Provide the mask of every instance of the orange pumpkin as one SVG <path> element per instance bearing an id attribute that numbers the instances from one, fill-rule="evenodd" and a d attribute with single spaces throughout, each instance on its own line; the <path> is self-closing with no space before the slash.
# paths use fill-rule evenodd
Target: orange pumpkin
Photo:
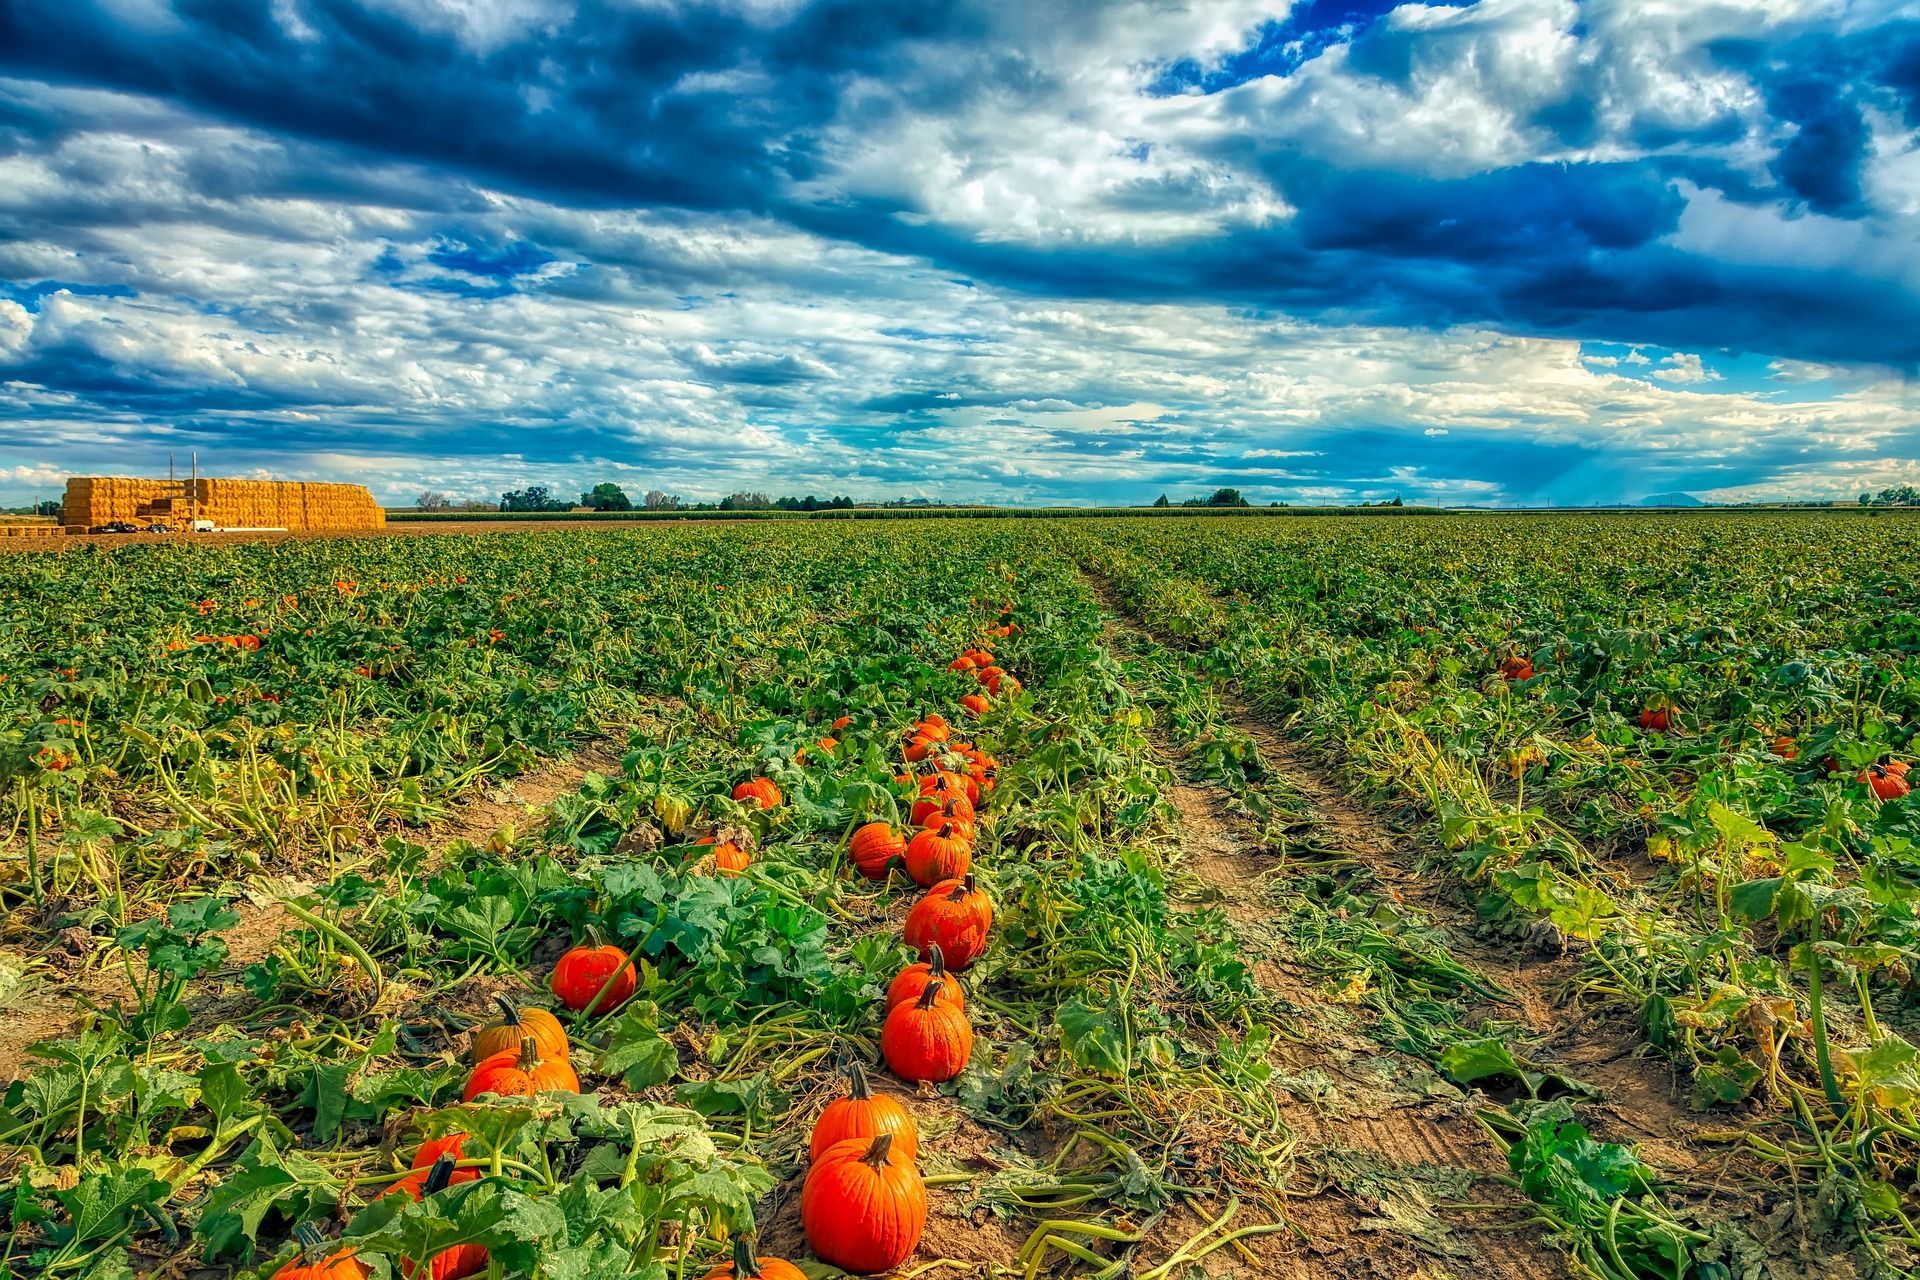
<path id="1" fill-rule="evenodd" d="M 296 1226 L 294 1233 L 302 1251 L 294 1261 L 274 1274 L 273 1280 L 366 1280 L 372 1270 L 357 1258 L 353 1247 L 340 1248 L 323 1257 L 314 1257 L 326 1244 L 310 1224 L 303 1223 Z"/>
<path id="2" fill-rule="evenodd" d="M 952 822 L 944 822 L 938 830 L 921 830 L 908 842 L 904 855 L 905 866 L 910 877 L 919 885 L 928 886 L 967 875 L 971 865 L 972 853 L 970 834 L 964 833 Z"/>
<path id="3" fill-rule="evenodd" d="M 959 827 L 972 828 L 976 815 L 973 805 L 960 792 L 941 792 L 923 795 L 911 808 L 911 821 L 913 826 L 934 829 L 951 822 Z"/>
<path id="4" fill-rule="evenodd" d="M 536 1008 L 518 1009 L 506 995 L 495 995 L 495 1001 L 501 1011 L 501 1019 L 476 1030 L 470 1048 L 470 1060 L 476 1063 L 501 1052 L 516 1050 L 523 1040 L 530 1037 L 535 1040 L 543 1056 L 565 1060 L 570 1058 L 570 1044 L 564 1028 L 549 1011 Z"/>
<path id="5" fill-rule="evenodd" d="M 850 1084 L 847 1094 L 830 1102 L 817 1118 L 810 1136 L 809 1160 L 818 1160 L 821 1154 L 838 1142 L 853 1140 L 868 1142 L 883 1133 L 892 1135 L 895 1146 L 910 1160 L 917 1152 L 917 1125 L 905 1105 L 893 1095 L 873 1093 L 861 1064 L 856 1061 L 848 1064 L 846 1072 Z"/>
<path id="6" fill-rule="evenodd" d="M 1899 799 L 1909 795 L 1911 788 L 1904 766 L 1896 768 L 1893 764 L 1877 763 L 1869 766 L 1859 774 L 1859 781 L 1868 784 L 1876 798 L 1884 802 Z"/>
<path id="7" fill-rule="evenodd" d="M 458 1133 L 423 1143 L 414 1156 L 409 1174 L 395 1181 L 384 1194 L 402 1193 L 415 1200 L 430 1192 L 428 1185 L 438 1167 L 444 1162 L 447 1169 L 444 1185 L 454 1185 L 475 1180 L 480 1176 L 480 1171 L 474 1168 L 460 1169 L 454 1165 L 461 1157 L 466 1134 Z"/>
<path id="8" fill-rule="evenodd" d="M 732 790 L 732 799 L 748 806 L 763 809 L 771 809 L 781 804 L 784 798 L 780 788 L 770 779 L 759 777 L 742 782 Z"/>
<path id="9" fill-rule="evenodd" d="M 582 945 L 573 947 L 560 958 L 550 976 L 550 990 L 570 1010 L 600 1014 L 616 1009 L 633 995 L 637 987 L 637 976 L 631 961 L 624 951 L 613 945 Z"/>
<path id="10" fill-rule="evenodd" d="M 863 877 L 873 880 L 885 880 L 894 861 L 904 855 L 908 843 L 902 833 L 886 822 L 877 821 L 864 824 L 855 831 L 849 841 L 848 849 L 855 867 Z"/>
<path id="11" fill-rule="evenodd" d="M 960 879 L 944 881 L 934 886 L 909 912 L 904 923 L 905 941 L 930 963 L 933 946 L 939 946 L 947 967 L 963 971 L 985 951 L 992 920 L 992 901 L 975 884 L 972 875 Z"/>
<path id="12" fill-rule="evenodd" d="M 711 846 L 713 850 L 713 867 L 721 876 L 737 876 L 751 864 L 752 858 L 748 850 L 733 839 L 721 840 L 716 844 L 715 837 L 705 837 L 695 843 L 701 846 Z M 703 869 L 696 868 L 696 874 Z"/>
<path id="13" fill-rule="evenodd" d="M 894 1137 L 883 1133 L 868 1142 L 855 1139 L 830 1146 L 813 1165 L 802 1187 L 801 1212 L 803 1231 L 814 1253 L 823 1261 L 855 1274 L 874 1274 L 895 1270 L 914 1252 L 924 1228 L 927 1214 L 926 1189 L 910 1158 L 894 1150 Z"/>
<path id="14" fill-rule="evenodd" d="M 486 1270 L 489 1264 L 488 1251 L 483 1245 L 468 1243 L 453 1246 L 434 1255 L 426 1268 L 421 1268 L 415 1260 L 402 1257 L 400 1272 L 408 1280 L 462 1280 Z M 451 1156 L 441 1155 L 425 1175 L 426 1180 L 421 1190 L 421 1196 L 433 1195 L 450 1185 L 454 1162 Z"/>
<path id="15" fill-rule="evenodd" d="M 939 982 L 941 997 L 963 1009 L 965 1005 L 964 993 L 958 980 L 946 967 L 944 954 L 936 943 L 931 947 L 929 960 L 908 965 L 891 980 L 886 997 L 886 1009 L 890 1012 L 897 1004 L 916 1000 L 929 985 Z"/>
<path id="16" fill-rule="evenodd" d="M 971 693 L 961 697 L 959 701 L 961 706 L 975 715 L 986 715 L 991 709 L 991 701 L 987 695 L 978 693 Z"/>
<path id="17" fill-rule="evenodd" d="M 903 1080 L 941 1082 L 952 1079 L 964 1069 L 972 1053 L 973 1038 L 966 1011 L 939 997 L 944 984 L 937 981 L 929 983 L 916 1000 L 896 1005 L 888 1012 L 881 1033 L 881 1050 L 891 1070 Z"/>
<path id="18" fill-rule="evenodd" d="M 470 1101 L 483 1094 L 490 1093 L 501 1096 L 530 1097 L 543 1092 L 578 1092 L 581 1084 L 571 1065 L 565 1059 L 543 1059 L 534 1040 L 530 1037 L 523 1041 L 519 1050 L 496 1054 L 477 1065 L 470 1074 L 463 1092 L 463 1101 Z"/>
<path id="19" fill-rule="evenodd" d="M 732 1262 L 709 1271 L 702 1280 L 808 1280 L 804 1272 L 790 1262 L 781 1259 L 757 1257 L 751 1236 L 735 1237 Z"/>
<path id="20" fill-rule="evenodd" d="M 1671 708 L 1665 705 L 1656 704 L 1644 707 L 1639 716 L 1639 725 L 1644 730 L 1663 733 L 1669 730 L 1671 723 Z"/>

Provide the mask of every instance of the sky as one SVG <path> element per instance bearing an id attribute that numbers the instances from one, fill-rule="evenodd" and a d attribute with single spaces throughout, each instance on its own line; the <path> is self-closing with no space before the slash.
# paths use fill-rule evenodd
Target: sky
<path id="1" fill-rule="evenodd" d="M 57 495 L 66 474 L 159 474 L 197 450 L 203 473 L 356 481 L 397 505 L 428 489 L 473 499 L 536 482 L 570 494 L 602 480 L 709 500 L 734 490 L 1021 503 L 1136 503 L 1236 486 L 1257 502 L 1611 503 L 1682 491 L 1713 500 L 1849 497 L 1920 476 L 1920 0 L 1192 0 L 956 0 L 946 3 L 604 0 L 5 0 L 0 3 L 0 503 Z"/>

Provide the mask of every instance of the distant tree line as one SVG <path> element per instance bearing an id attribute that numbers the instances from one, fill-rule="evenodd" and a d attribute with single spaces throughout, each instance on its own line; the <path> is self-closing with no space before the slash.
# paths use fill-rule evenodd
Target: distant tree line
<path id="1" fill-rule="evenodd" d="M 536 484 L 502 493 L 498 504 L 481 501 L 454 501 L 442 492 L 430 490 L 418 494 L 413 506 L 424 512 L 459 511 L 492 511 L 526 513 L 550 513 L 581 509 L 599 512 L 658 511 L 748 511 L 775 510 L 805 512 L 853 509 L 856 502 L 847 495 L 821 498 L 814 495 L 773 497 L 758 492 L 738 491 L 716 502 L 689 502 L 681 496 L 656 489 L 646 491 L 637 507 L 618 484 L 602 481 L 580 495 L 577 504 L 555 494 L 548 486 Z"/>
<path id="2" fill-rule="evenodd" d="M 1863 492 L 1859 498 L 1859 505 L 1864 506 L 1920 506 L 1920 489 L 1911 484 L 1883 488 L 1878 494 Z"/>
<path id="3" fill-rule="evenodd" d="M 1248 507 L 1252 504 L 1235 488 L 1221 487 L 1211 495 L 1188 498 L 1177 504 L 1183 507 L 1232 507 L 1241 508 Z M 1163 492 L 1152 505 L 1155 509 L 1163 509 L 1174 505 Z"/>

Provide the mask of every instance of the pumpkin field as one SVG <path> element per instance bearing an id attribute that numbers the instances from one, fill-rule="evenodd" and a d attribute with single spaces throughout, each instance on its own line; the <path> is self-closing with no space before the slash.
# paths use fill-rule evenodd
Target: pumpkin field
<path id="1" fill-rule="evenodd" d="M 18 1277 L 243 1276 L 286 1280 L 943 1277 L 1180 1280 L 1202 1275 L 1751 1280 L 1912 1275 L 1920 1262 L 1919 818 L 1906 781 L 1920 699 L 1919 522 L 1895 514 L 1678 514 L 806 521 L 84 547 L 0 556 L 0 1169 L 5 1271 Z"/>

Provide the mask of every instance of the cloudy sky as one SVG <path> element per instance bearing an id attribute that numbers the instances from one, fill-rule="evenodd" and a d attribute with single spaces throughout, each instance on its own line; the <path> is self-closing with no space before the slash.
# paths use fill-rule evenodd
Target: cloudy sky
<path id="1" fill-rule="evenodd" d="M 1629 501 L 1674 490 L 1721 498 L 1837 496 L 1920 476 L 1920 0 L 1111 0 L 813 3 L 791 0 L 0 0 L 0 502 L 54 494 L 66 473 L 149 473 L 197 448 L 204 470 L 360 481 L 396 503 L 426 487 L 476 497 L 534 481 L 574 490 L 601 479 L 712 498 L 735 488 L 1030 502 L 1141 501 L 1235 484 L 1262 502 L 1379 498 L 1495 504 Z"/>

